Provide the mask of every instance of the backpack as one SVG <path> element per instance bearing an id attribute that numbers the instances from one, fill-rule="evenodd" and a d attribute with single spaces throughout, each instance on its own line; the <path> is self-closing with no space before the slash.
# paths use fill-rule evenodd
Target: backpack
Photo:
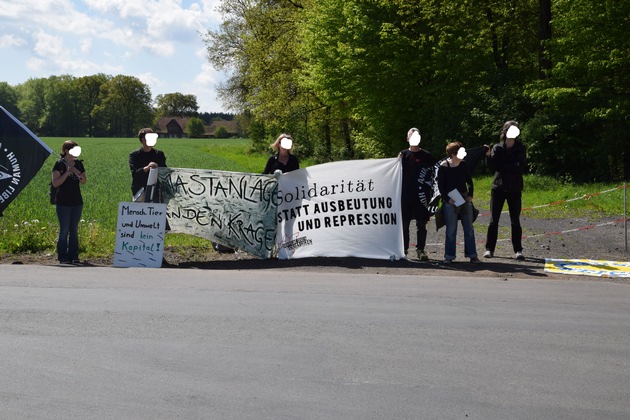
<path id="1" fill-rule="evenodd" d="M 58 187 L 54 187 L 51 181 L 49 184 L 50 189 L 49 194 L 50 204 L 51 204 L 55 205 L 57 201 Z"/>
<path id="2" fill-rule="evenodd" d="M 50 181 L 49 186 L 49 198 L 50 204 L 54 204 L 53 205 L 57 204 L 57 197 L 59 189 L 59 187 L 54 187 Z M 61 174 L 65 173 L 66 169 L 67 168 L 63 167 L 63 171 L 61 171 Z M 57 161 L 61 163 L 61 160 Z"/>

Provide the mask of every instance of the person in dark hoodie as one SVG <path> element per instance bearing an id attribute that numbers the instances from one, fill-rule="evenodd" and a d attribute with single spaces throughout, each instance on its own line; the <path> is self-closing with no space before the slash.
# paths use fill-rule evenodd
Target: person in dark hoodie
<path id="1" fill-rule="evenodd" d="M 505 202 L 507 201 L 511 226 L 511 239 L 516 260 L 525 260 L 521 241 L 522 233 L 522 228 L 520 224 L 520 216 L 522 205 L 523 175 L 526 162 L 526 147 L 518 138 L 520 132 L 517 121 L 506 121 L 501 131 L 499 143 L 494 145 L 487 153 L 487 159 L 488 167 L 495 172 L 491 192 L 490 205 L 491 219 L 487 231 L 484 258 L 493 258 L 497 241 L 500 216 Z"/>
<path id="2" fill-rule="evenodd" d="M 154 148 L 157 138 L 156 134 L 148 141 L 145 135 L 155 132 L 150 128 L 142 128 L 138 134 L 138 138 L 141 144 L 140 148 L 130 153 L 129 158 L 129 166 L 131 171 L 132 179 L 131 189 L 134 196 L 143 188 L 146 189 L 150 170 L 154 168 L 162 167 L 166 167 L 166 158 L 164 152 Z M 159 191 L 159 182 L 158 184 L 158 193 Z"/>

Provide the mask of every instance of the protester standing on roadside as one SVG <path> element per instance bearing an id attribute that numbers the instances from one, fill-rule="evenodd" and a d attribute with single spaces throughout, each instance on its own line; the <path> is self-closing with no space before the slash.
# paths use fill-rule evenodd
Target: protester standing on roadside
<path id="1" fill-rule="evenodd" d="M 498 236 L 499 222 L 504 203 L 507 201 L 511 226 L 511 240 L 516 260 L 525 260 L 521 241 L 522 235 L 522 228 L 520 224 L 520 216 L 522 205 L 523 175 L 526 161 L 526 147 L 518 138 L 520 131 L 516 121 L 506 121 L 501 131 L 499 143 L 494 145 L 487 153 L 487 159 L 488 167 L 495 172 L 491 190 L 490 205 L 491 219 L 487 231 L 485 258 L 493 258 Z"/>
<path id="2" fill-rule="evenodd" d="M 474 216 L 473 197 L 474 187 L 471 175 L 464 158 L 466 154 L 465 149 L 461 142 L 451 142 L 446 147 L 447 158 L 442 161 L 438 170 L 438 186 L 442 201 L 442 208 L 446 230 L 444 263 L 452 263 L 456 256 L 457 223 L 460 218 L 464 234 L 464 249 L 465 257 L 470 259 L 471 263 L 480 263 L 477 254 L 473 224 Z"/>
<path id="3" fill-rule="evenodd" d="M 60 264 L 77 264 L 81 262 L 78 257 L 79 251 L 78 227 L 82 214 L 83 202 L 80 185 L 87 183 L 87 178 L 82 160 L 75 159 L 81 154 L 81 149 L 75 141 L 67 140 L 61 146 L 61 159 L 56 162 L 52 171 L 52 187 L 57 188 L 56 197 L 56 211 L 60 227 L 56 247 Z"/>
<path id="4" fill-rule="evenodd" d="M 293 139 L 289 134 L 281 133 L 270 147 L 277 153 L 269 158 L 264 169 L 263 174 L 273 174 L 276 170 L 280 170 L 283 173 L 290 172 L 299 169 L 299 162 L 296 156 L 290 153 L 293 146 Z"/>
<path id="5" fill-rule="evenodd" d="M 139 131 L 138 136 L 140 142 L 142 146 L 137 150 L 130 153 L 129 158 L 129 165 L 132 177 L 132 195 L 136 195 L 142 188 L 146 189 L 150 170 L 154 168 L 162 167 L 166 167 L 166 158 L 163 152 L 154 148 L 157 140 L 157 134 L 147 141 L 146 134 L 155 132 L 150 128 L 144 128 Z M 160 191 L 158 182 L 158 196 L 159 198 Z M 157 201 L 162 201 L 158 199 Z"/>
<path id="6" fill-rule="evenodd" d="M 435 160 L 429 152 L 419 147 L 421 136 L 418 128 L 411 128 L 406 135 L 409 148 L 401 151 L 398 156 L 401 160 L 402 168 L 402 184 L 401 203 L 402 223 L 405 255 L 407 255 L 410 241 L 410 226 L 411 220 L 415 220 L 416 226 L 416 250 L 417 258 L 422 261 L 430 260 L 424 250 L 426 244 L 427 232 L 426 226 L 430 218 L 430 213 L 427 206 L 431 199 L 433 188 L 432 183 L 434 171 Z"/>

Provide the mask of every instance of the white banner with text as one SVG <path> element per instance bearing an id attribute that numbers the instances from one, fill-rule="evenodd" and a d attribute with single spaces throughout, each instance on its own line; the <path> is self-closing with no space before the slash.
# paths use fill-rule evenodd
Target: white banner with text
<path id="1" fill-rule="evenodd" d="M 379 259 L 398 259 L 404 257 L 400 204 L 402 171 L 400 160 L 396 158 L 334 162 L 304 168 L 281 175 L 278 182 L 277 201 L 277 215 L 278 229 L 276 239 L 278 250 L 278 258 L 283 259 L 324 256 L 329 257 L 357 257 Z"/>

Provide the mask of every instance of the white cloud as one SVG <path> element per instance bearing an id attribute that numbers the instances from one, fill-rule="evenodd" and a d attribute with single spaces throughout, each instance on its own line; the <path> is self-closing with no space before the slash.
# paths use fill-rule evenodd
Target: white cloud
<path id="1" fill-rule="evenodd" d="M 205 48 L 200 34 L 220 24 L 220 16 L 216 10 L 222 0 L 0 0 L 0 45 L 6 58 L 11 53 L 13 62 L 20 61 L 17 65 L 2 69 L 0 80 L 14 84 L 21 83 L 32 77 L 47 77 L 51 75 L 69 74 L 77 77 L 99 73 L 115 75 L 123 74 L 137 77 L 151 88 L 152 94 L 179 92 L 197 95 L 201 111 L 222 109 L 216 103 L 215 85 L 223 76 L 211 67 L 206 57 Z"/>
<path id="2" fill-rule="evenodd" d="M 4 35 L 0 36 L 0 48 L 22 47 L 22 46 L 26 45 L 27 41 L 22 38 L 16 36 L 12 34 L 7 34 L 9 35 Z"/>

